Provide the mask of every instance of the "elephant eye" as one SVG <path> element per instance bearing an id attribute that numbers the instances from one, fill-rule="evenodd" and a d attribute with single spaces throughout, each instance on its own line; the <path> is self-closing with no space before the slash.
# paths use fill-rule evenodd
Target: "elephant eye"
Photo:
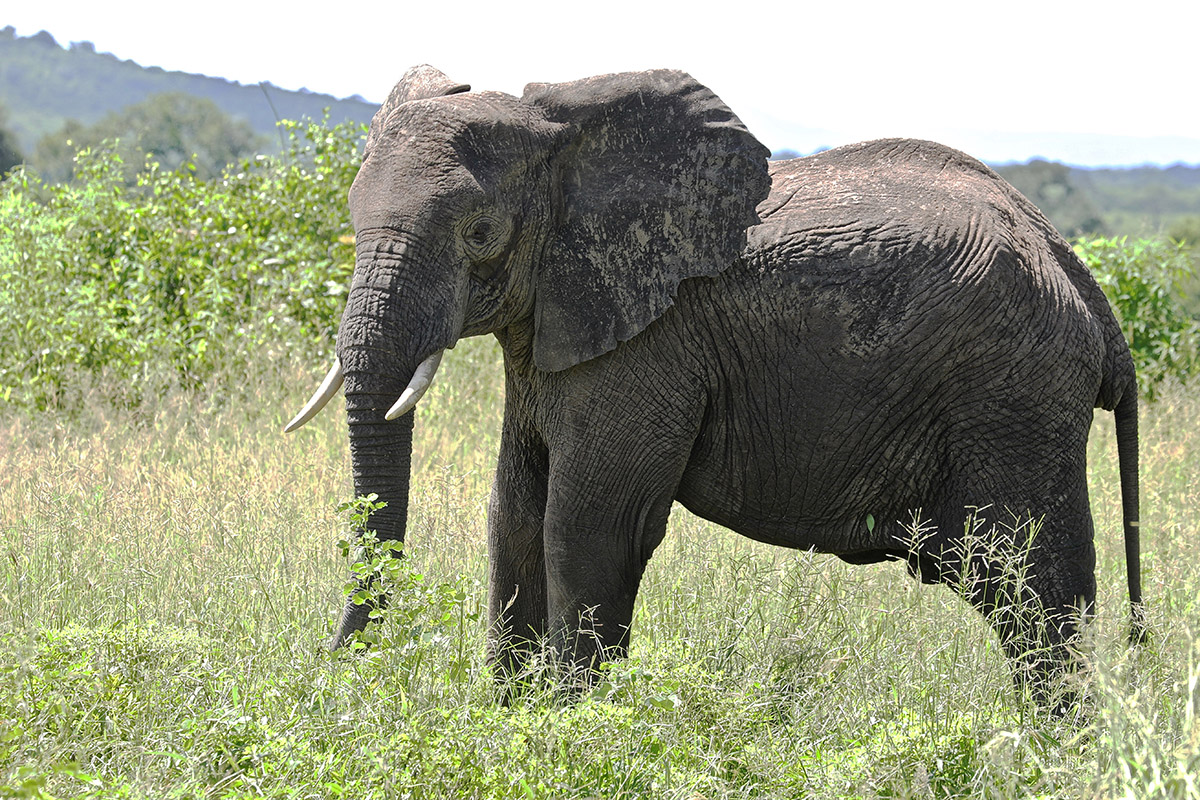
<path id="1" fill-rule="evenodd" d="M 471 226 L 467 236 L 468 241 L 476 245 L 484 245 L 488 243 L 494 234 L 495 226 L 493 222 L 487 218 L 483 218 L 478 220 Z"/>
<path id="2" fill-rule="evenodd" d="M 500 255 L 507 243 L 507 235 L 509 227 L 504 221 L 487 214 L 480 214 L 470 219 L 461 229 L 464 249 L 468 257 L 476 263 L 492 259 Z"/>

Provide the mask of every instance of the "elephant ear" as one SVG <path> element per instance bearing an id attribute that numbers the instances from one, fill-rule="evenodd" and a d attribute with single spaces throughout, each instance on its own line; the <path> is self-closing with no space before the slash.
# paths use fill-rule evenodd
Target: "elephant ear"
<path id="1" fill-rule="evenodd" d="M 457 83 L 435 68 L 428 65 L 419 65 L 408 70 L 393 88 L 388 97 L 375 114 L 370 125 L 363 155 L 368 154 L 386 126 L 386 122 L 393 112 L 406 102 L 470 91 L 470 85 Z"/>
<path id="2" fill-rule="evenodd" d="M 768 194 L 767 150 L 716 95 L 683 72 L 660 70 L 601 76 L 562 84 L 530 84 L 522 97 L 559 128 L 560 143 L 553 157 L 560 194 L 556 221 L 535 281 L 534 360 L 539 369 L 558 371 L 603 354 L 637 335 L 669 308 L 683 279 L 717 275 L 735 261 L 746 244 L 746 229 L 759 221 L 754 209 Z"/>

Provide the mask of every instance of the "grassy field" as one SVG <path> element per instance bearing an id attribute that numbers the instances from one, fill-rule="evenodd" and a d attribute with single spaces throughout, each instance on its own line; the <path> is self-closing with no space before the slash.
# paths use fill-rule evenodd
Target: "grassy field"
<path id="1" fill-rule="evenodd" d="M 835 559 L 759 545 L 675 510 L 667 537 L 650 564 L 637 607 L 631 659 L 610 665 L 593 695 L 574 703 L 537 691 L 510 708 L 500 705 L 484 660 L 486 576 L 485 503 L 498 442 L 500 395 L 495 345 L 490 339 L 465 342 L 449 355 L 438 383 L 419 409 L 406 576 L 384 632 L 391 644 L 357 657 L 323 651 L 348 569 L 336 543 L 348 530 L 335 508 L 351 495 L 343 412 L 329 411 L 295 435 L 279 433 L 324 367 L 283 363 L 219 382 L 236 390 L 170 397 L 132 412 L 101 408 L 66 419 L 10 414 L 0 423 L 0 797 L 508 797 L 517 798 L 1200 797 L 1200 558 L 1196 558 L 1200 510 L 1200 394 L 1170 390 L 1142 415 L 1142 483 L 1145 580 L 1153 640 L 1132 655 L 1123 644 L 1128 621 L 1112 416 L 1100 414 L 1091 441 L 1091 488 L 1098 533 L 1100 609 L 1090 633 L 1089 713 L 1081 720 L 1047 721 L 1016 698 L 995 639 L 981 619 L 946 588 L 919 585 L 898 565 L 851 567 Z"/>

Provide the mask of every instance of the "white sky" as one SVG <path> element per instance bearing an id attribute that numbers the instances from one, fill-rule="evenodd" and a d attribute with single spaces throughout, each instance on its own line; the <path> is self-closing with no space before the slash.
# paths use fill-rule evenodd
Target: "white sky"
<path id="1" fill-rule="evenodd" d="M 953 0 L 823 0 L 819 2 L 737 2 L 710 0 L 666 4 L 655 0 L 573 0 L 421 2 L 265 3 L 225 0 L 178 3 L 136 0 L 52 0 L 9 4 L 0 19 L 25 37 L 45 28 L 62 44 L 91 40 L 98 50 L 143 64 L 253 83 L 265 80 L 287 89 L 307 88 L 341 97 L 357 93 L 379 103 L 406 67 L 425 62 L 476 88 L 519 93 L 526 82 L 568 80 L 599 73 L 658 67 L 683 68 L 718 93 L 769 147 L 801 150 L 884 136 L 914 136 L 947 142 L 988 160 L 1023 159 L 1036 154 L 1077 163 L 1200 160 L 1200 3 L 1193 0 L 1068 0 Z M 1162 156 L 1160 143 L 1125 141 L 1128 155 L 1089 151 L 1078 139 L 1042 134 L 1081 134 L 1132 137 L 1182 137 L 1187 140 Z M 1012 153 L 979 152 L 1008 146 Z"/>

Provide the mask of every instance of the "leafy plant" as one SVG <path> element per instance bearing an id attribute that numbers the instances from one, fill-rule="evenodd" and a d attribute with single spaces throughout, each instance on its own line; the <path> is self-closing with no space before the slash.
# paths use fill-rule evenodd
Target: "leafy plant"
<path id="1" fill-rule="evenodd" d="M 353 261 L 353 237 L 344 198 L 357 169 L 362 126 L 283 122 L 291 146 L 283 156 L 242 161 L 211 180 L 200 179 L 190 164 L 171 171 L 147 159 L 133 187 L 126 184 L 122 157 L 109 146 L 82 151 L 76 159 L 76 182 L 52 185 L 21 169 L 0 184 L 0 228 L 11 233 L 0 240 L 0 379 L 4 398 L 21 408 L 72 408 L 85 402 L 85 387 L 99 383 L 108 399 L 131 405 L 164 386 L 196 387 L 229 370 L 244 374 L 245 365 L 295 352 L 322 355 L 331 345 Z"/>
<path id="2" fill-rule="evenodd" d="M 430 584 L 402 555 L 403 543 L 393 540 L 379 540 L 375 531 L 369 529 L 369 515 L 387 505 L 373 493 L 339 505 L 337 511 L 349 517 L 352 535 L 338 541 L 344 558 L 353 550 L 352 577 L 342 589 L 351 603 L 368 606 L 371 623 L 354 637 L 347 648 L 353 652 L 362 651 L 371 646 L 390 651 L 400 661 L 390 666 L 403 669 L 402 679 L 406 683 L 417 679 L 423 664 L 430 658 L 429 647 L 453 645 L 458 649 L 442 678 L 453 683 L 462 682 L 467 676 L 469 657 L 463 647 L 463 627 L 479 619 L 479 610 L 467 611 L 468 594 L 459 578 Z"/>
<path id="3" fill-rule="evenodd" d="M 1200 324 L 1186 312 L 1183 302 L 1183 282 L 1193 274 L 1195 267 L 1188 252 L 1181 244 L 1147 239 L 1129 241 L 1126 237 L 1081 239 L 1076 242 L 1075 250 L 1096 277 L 1114 308 L 1132 352 L 1140 388 L 1147 398 L 1153 400 L 1162 384 L 1170 378 L 1183 383 L 1195 373 L 1199 364 L 1197 348 L 1200 339 Z"/>

